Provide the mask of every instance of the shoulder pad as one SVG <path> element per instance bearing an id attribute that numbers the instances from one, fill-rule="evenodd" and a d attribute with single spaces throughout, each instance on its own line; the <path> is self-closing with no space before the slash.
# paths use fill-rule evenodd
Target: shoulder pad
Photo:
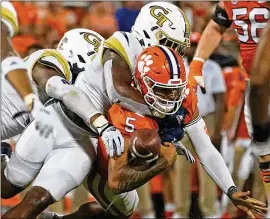
<path id="1" fill-rule="evenodd" d="M 32 76 L 32 70 L 36 63 L 39 63 L 46 66 L 53 68 L 57 71 L 64 76 L 67 81 L 71 82 L 72 78 L 72 74 L 69 67 L 68 63 L 64 57 L 57 50 L 51 49 L 44 49 L 35 52 L 28 57 L 25 61 L 27 63 L 30 76 Z"/>
<path id="2" fill-rule="evenodd" d="M 142 48 L 138 41 L 131 33 L 125 32 L 117 31 L 108 39 L 104 42 L 104 46 L 113 50 L 119 54 L 126 62 L 129 66 L 129 67 L 132 73 L 135 68 L 136 64 L 136 58 L 142 50 Z"/>

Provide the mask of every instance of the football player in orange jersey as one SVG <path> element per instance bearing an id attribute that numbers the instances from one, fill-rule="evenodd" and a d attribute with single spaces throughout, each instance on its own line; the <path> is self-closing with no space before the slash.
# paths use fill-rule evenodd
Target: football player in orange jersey
<path id="1" fill-rule="evenodd" d="M 217 47 L 222 38 L 222 34 L 226 31 L 227 28 L 232 27 L 237 31 L 240 47 L 240 53 L 243 61 L 242 63 L 248 74 L 250 73 L 252 63 L 256 50 L 259 39 L 259 36 L 262 30 L 266 26 L 269 15 L 270 2 L 260 1 L 243 2 L 235 0 L 237 1 L 220 1 L 217 5 L 216 10 L 211 20 L 205 29 L 198 46 L 194 57 L 190 67 L 190 71 L 191 73 L 190 78 L 194 84 L 197 84 L 204 88 L 204 84 L 201 70 L 204 63 Z"/>
<path id="2" fill-rule="evenodd" d="M 270 2 L 262 1 L 252 1 L 248 2 L 235 0 L 237 1 L 220 1 L 217 5 L 216 10 L 211 21 L 209 23 L 203 33 L 192 62 L 190 66 L 190 75 L 189 80 L 195 88 L 197 84 L 205 91 L 204 86 L 204 82 L 201 69 L 204 63 L 214 51 L 219 43 L 223 34 L 227 28 L 232 26 L 237 32 L 240 45 L 240 52 L 243 66 L 246 70 L 248 74 L 250 74 L 254 57 L 255 55 L 261 31 L 266 27 L 269 14 Z M 245 117 L 248 128 L 250 132 L 252 130 L 249 113 L 249 102 L 246 98 L 245 109 Z M 265 174 L 265 165 L 269 165 L 269 160 L 258 159 L 261 164 L 262 174 Z M 269 190 L 267 183 L 265 183 L 266 190 Z"/>
<path id="3" fill-rule="evenodd" d="M 253 143 L 252 141 L 253 152 L 259 156 L 260 166 L 262 175 L 268 195 L 268 202 L 269 208 L 267 217 L 270 217 L 270 155 L 270 96 L 270 61 L 270 23 L 269 21 L 267 27 L 264 31 L 259 44 L 255 57 L 252 70 L 250 79 L 251 83 L 250 98 L 250 105 L 252 121 L 253 129 Z"/>
<path id="4" fill-rule="evenodd" d="M 232 180 L 228 170 L 221 156 L 212 144 L 209 137 L 203 120 L 200 116 L 197 109 L 197 99 L 194 91 L 191 90 L 189 86 L 181 57 L 171 50 L 163 46 L 148 47 L 139 55 L 134 77 L 135 82 L 134 86 L 140 90 L 147 105 L 158 112 L 162 113 L 165 117 L 161 119 L 157 119 L 159 129 L 159 134 L 163 142 L 175 142 L 183 137 L 183 130 L 185 130 L 191 139 L 199 158 L 207 172 L 219 186 L 230 198 L 235 205 L 246 212 L 251 217 L 253 217 L 252 210 L 263 216 L 266 210 L 265 205 L 258 201 L 249 197 L 250 192 L 238 192 Z M 115 104 L 110 109 L 108 113 L 108 118 L 111 123 L 122 132 L 125 138 L 125 152 L 119 157 L 109 158 L 105 151 L 102 147 L 98 147 L 99 151 L 98 160 L 103 162 L 98 162 L 97 169 L 89 174 L 87 188 L 94 194 L 99 194 L 97 197 L 104 210 L 102 210 L 103 217 L 111 212 L 116 211 L 114 215 L 122 216 L 118 212 L 116 206 L 116 197 L 105 193 L 123 194 L 137 188 L 170 165 L 169 159 L 173 163 L 175 159 L 171 144 L 169 148 L 161 147 L 161 156 L 147 169 L 132 168 L 128 160 L 128 138 L 136 129 L 147 128 L 156 128 L 155 122 L 151 119 L 126 110 Z M 92 207 L 93 203 L 89 203 L 80 207 L 78 211 L 70 215 L 64 216 L 61 219 L 76 218 L 82 218 L 93 215 Z M 194 162 L 193 158 L 187 150 L 179 143 L 174 143 L 178 152 L 186 156 L 189 161 Z M 108 183 L 104 182 L 104 175 L 108 174 Z M 108 185 L 109 189 L 104 189 L 104 185 Z M 168 155 L 163 152 L 163 149 L 167 150 Z M 134 155 L 136 160 L 138 156 Z"/>

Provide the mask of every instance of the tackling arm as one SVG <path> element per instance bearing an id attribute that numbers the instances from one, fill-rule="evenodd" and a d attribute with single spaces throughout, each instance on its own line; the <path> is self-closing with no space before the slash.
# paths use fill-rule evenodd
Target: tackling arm
<path id="1" fill-rule="evenodd" d="M 41 64 L 37 64 L 33 70 L 32 75 L 33 79 L 38 86 L 39 90 L 43 91 L 49 96 L 63 101 L 66 106 L 79 116 L 88 124 L 90 123 L 89 119 L 90 119 L 92 115 L 99 113 L 94 106 L 88 97 L 81 91 L 77 88 L 72 85 L 70 85 L 60 73 L 54 69 L 46 67 Z"/>
<path id="2" fill-rule="evenodd" d="M 84 93 L 74 86 L 69 84 L 65 79 L 59 76 L 53 76 L 47 81 L 46 86 L 46 93 L 50 96 L 57 99 L 62 100 L 63 102 L 68 108 L 79 116 L 89 125 L 91 124 L 90 119 L 94 115 L 101 115 L 99 111 L 94 106 L 91 101 Z"/>
<path id="3" fill-rule="evenodd" d="M 111 125 L 110 125 L 108 121 L 96 108 L 90 99 L 86 95 L 85 93 L 72 85 L 71 85 L 63 78 L 59 76 L 53 76 L 47 81 L 46 86 L 46 93 L 50 96 L 62 100 L 65 105 L 72 111 L 82 118 L 89 127 L 100 135 L 106 147 L 107 154 L 111 157 L 116 156 L 114 155 L 120 156 L 124 149 L 123 138 L 120 132 Z"/>
<path id="4" fill-rule="evenodd" d="M 143 115 L 152 115 L 152 114 L 145 102 L 142 95 L 138 90 L 131 86 L 132 82 L 133 82 L 131 73 L 128 65 L 123 59 L 123 58 L 116 53 L 108 49 L 105 52 L 103 57 L 106 86 L 109 98 L 114 103 L 118 102 L 120 105 L 129 110 L 132 111 L 136 108 L 136 112 Z"/>
<path id="5" fill-rule="evenodd" d="M 160 155 L 159 159 L 153 164 L 150 167 L 144 168 L 144 166 L 134 167 L 136 166 L 131 166 L 128 162 L 128 146 L 129 142 L 128 139 L 125 139 L 125 151 L 120 157 L 116 158 L 110 158 L 109 163 L 109 178 L 108 180 L 109 186 L 113 191 L 114 193 L 118 194 L 130 191 L 135 189 L 141 186 L 157 175 L 161 172 L 170 167 L 175 162 L 176 158 L 176 153 L 175 146 L 171 144 L 165 146 L 161 146 Z"/>

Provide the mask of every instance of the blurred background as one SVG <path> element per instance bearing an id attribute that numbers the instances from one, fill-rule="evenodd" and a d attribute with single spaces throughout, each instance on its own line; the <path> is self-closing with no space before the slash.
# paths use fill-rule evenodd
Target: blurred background
<path id="1" fill-rule="evenodd" d="M 245 73 L 240 63 L 238 42 L 236 33 L 231 28 L 224 35 L 220 45 L 211 58 L 220 77 L 214 79 L 211 73 L 205 73 L 211 78 L 208 90 L 212 90 L 208 94 L 207 100 L 205 96 L 199 97 L 199 103 L 205 102 L 207 106 L 201 106 L 200 111 L 204 111 L 202 115 L 208 124 L 210 135 L 215 146 L 222 154 L 229 168 L 238 187 L 242 189 L 251 190 L 253 197 L 265 202 L 264 190 L 255 159 L 251 155 L 248 149 L 249 140 L 242 111 L 245 86 Z M 107 2 L 81 2 L 77 1 L 69 2 L 17 2 L 13 2 L 18 14 L 20 33 L 12 39 L 15 48 L 21 56 L 25 57 L 37 50 L 45 48 L 55 48 L 65 32 L 74 28 L 86 28 L 96 31 L 106 39 L 116 31 L 130 31 L 141 7 L 147 2 L 143 1 Z M 211 179 L 207 178 L 199 163 L 190 165 L 184 158 L 180 157 L 173 168 L 156 177 L 149 183 L 139 189 L 140 203 L 134 218 L 171 218 L 190 217 L 194 218 L 213 217 L 229 218 L 234 217 L 244 217 L 242 213 L 236 210 L 221 192 Z M 196 47 L 201 34 L 209 21 L 215 9 L 216 2 L 212 1 L 188 2 L 175 1 L 174 3 L 186 13 L 192 27 L 191 48 L 187 54 L 186 66 L 188 70 L 188 62 L 193 56 L 192 52 Z M 64 200 L 55 204 L 48 210 L 60 213 L 68 213 L 74 211 L 80 204 L 93 199 L 82 186 L 67 195 Z M 2 213 L 18 203 L 24 195 L 21 194 L 10 200 L 2 200 Z M 185 137 L 182 142 L 189 147 L 190 141 Z M 217 116 L 220 126 L 216 126 Z M 214 106 L 209 110 L 209 104 Z"/>

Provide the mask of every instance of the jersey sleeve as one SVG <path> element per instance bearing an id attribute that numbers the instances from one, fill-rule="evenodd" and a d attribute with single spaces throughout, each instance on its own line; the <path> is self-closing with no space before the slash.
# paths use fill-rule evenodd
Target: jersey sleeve
<path id="1" fill-rule="evenodd" d="M 131 71 L 132 72 L 135 68 L 136 62 L 136 58 L 133 51 L 132 52 L 131 44 L 131 40 L 128 33 L 124 32 L 116 31 L 111 37 L 107 39 L 104 43 L 105 48 L 108 48 L 114 51 L 124 59 L 127 64 L 128 64 Z"/>
<path id="2" fill-rule="evenodd" d="M 11 2 L 1 2 L 1 21 L 6 25 L 8 29 L 9 35 L 11 38 L 18 32 L 19 28 L 17 14 L 15 9 Z"/>
<path id="3" fill-rule="evenodd" d="M 113 125 L 126 137 L 130 137 L 133 132 L 140 129 L 153 129 L 157 130 L 158 126 L 156 122 L 152 119 L 135 113 L 124 109 L 119 105 L 117 104 L 113 104 L 113 106 L 109 109 L 108 114 L 108 118 L 109 122 Z"/>

